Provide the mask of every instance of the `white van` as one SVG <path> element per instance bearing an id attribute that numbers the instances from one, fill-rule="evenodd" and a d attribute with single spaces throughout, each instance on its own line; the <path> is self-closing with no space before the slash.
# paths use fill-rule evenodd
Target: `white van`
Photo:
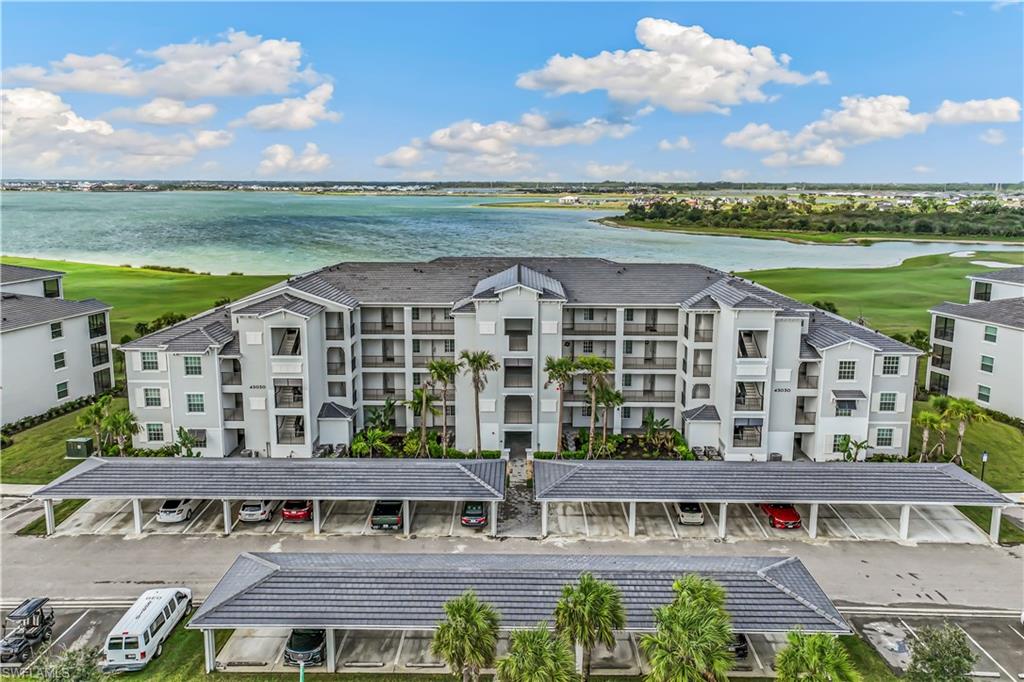
<path id="1" fill-rule="evenodd" d="M 192 591 L 184 587 L 170 587 L 145 591 L 122 617 L 107 637 L 105 648 L 106 661 L 103 669 L 107 672 L 141 670 L 152 660 L 161 655 L 163 644 L 180 620 L 192 612 Z"/>

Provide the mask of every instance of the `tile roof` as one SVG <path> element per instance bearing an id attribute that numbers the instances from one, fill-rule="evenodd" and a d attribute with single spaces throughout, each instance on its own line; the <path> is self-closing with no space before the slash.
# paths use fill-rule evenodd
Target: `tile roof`
<path id="1" fill-rule="evenodd" d="M 308 300 L 284 293 L 254 303 L 239 309 L 232 310 L 235 314 L 266 316 L 283 310 L 308 318 L 324 310 L 324 306 Z"/>
<path id="2" fill-rule="evenodd" d="M 536 460 L 534 464 L 536 500 L 563 501 L 596 500 L 621 501 L 763 502 L 767 498 L 782 503 L 814 503 L 960 504 L 984 506 L 1009 505 L 1009 499 L 953 464 L 909 463 L 728 462 L 652 461 L 602 460 L 598 461 L 554 461 Z"/>
<path id="3" fill-rule="evenodd" d="M 58 276 L 65 274 L 64 272 L 17 265 L 5 264 L 0 264 L 0 284 L 8 284 L 47 278 Z"/>
<path id="4" fill-rule="evenodd" d="M 326 401 L 322 404 L 318 414 L 318 419 L 350 419 L 354 416 L 355 412 L 353 408 L 341 405 L 332 401 Z"/>
<path id="5" fill-rule="evenodd" d="M 344 458 L 304 459 L 182 458 L 141 457 L 137 458 L 91 458 L 36 492 L 42 498 L 73 499 L 82 497 L 240 499 L 344 499 L 363 500 L 392 499 L 489 501 L 504 499 L 505 460 L 405 459 L 350 459 Z"/>
<path id="6" fill-rule="evenodd" d="M 546 298 L 565 299 L 565 292 L 560 282 L 550 276 L 543 274 L 521 264 L 516 264 L 496 274 L 481 279 L 474 288 L 473 298 L 492 298 L 496 293 L 514 286 L 524 286 L 540 293 Z"/>
<path id="7" fill-rule="evenodd" d="M 234 335 L 231 328 L 231 317 L 227 306 L 221 306 L 176 324 L 123 344 L 120 348 L 128 350 L 142 348 L 165 349 L 177 352 L 202 352 L 212 346 L 220 347 L 234 341 Z"/>
<path id="8" fill-rule="evenodd" d="M 979 280 L 1001 282 L 1016 284 L 1024 284 L 1024 267 L 1015 267 L 1011 268 L 1002 268 L 980 273 L 969 275 L 970 278 Z"/>
<path id="9" fill-rule="evenodd" d="M 808 318 L 807 342 L 819 352 L 849 340 L 857 340 L 880 352 L 921 354 L 920 350 L 826 311 L 815 309 Z"/>
<path id="10" fill-rule="evenodd" d="M 976 302 L 968 304 L 945 302 L 930 309 L 932 313 L 954 316 L 982 322 L 990 322 L 1017 329 L 1024 329 L 1024 298 L 1009 298 L 983 302 Z"/>
<path id="11" fill-rule="evenodd" d="M 866 399 L 866 396 L 862 390 L 832 390 L 833 397 L 837 400 L 862 400 Z"/>
<path id="12" fill-rule="evenodd" d="M 551 554 L 410 554 L 243 553 L 234 562 L 189 623 L 188 628 L 364 628 L 398 630 L 433 630 L 444 617 L 443 603 L 469 589 L 499 612 L 501 629 L 532 626 L 541 621 L 549 622 L 564 585 L 575 582 L 584 571 L 617 585 L 621 592 L 629 631 L 649 631 L 654 628 L 653 609 L 673 600 L 672 583 L 685 574 L 697 574 L 717 581 L 726 591 L 726 607 L 736 631 L 748 633 L 782 633 L 798 627 L 810 632 L 849 633 L 850 627 L 799 559 L 774 557 L 561 555 Z"/>
<path id="13" fill-rule="evenodd" d="M 684 421 L 692 421 L 721 422 L 720 417 L 716 407 L 713 405 L 707 404 L 683 411 L 682 414 Z"/>
<path id="14" fill-rule="evenodd" d="M 298 291 L 304 292 L 352 308 L 358 305 L 358 300 L 354 297 L 322 277 L 317 272 L 312 274 L 302 275 L 288 280 L 288 286 Z"/>
<path id="15" fill-rule="evenodd" d="M 219 354 L 222 357 L 241 357 L 240 344 L 239 336 L 238 332 L 233 332 L 231 340 L 230 340 L 220 349 Z"/>
<path id="16" fill-rule="evenodd" d="M 806 334 L 801 335 L 800 344 L 799 358 L 803 360 L 809 360 L 820 359 L 820 355 L 810 343 Z"/>
<path id="17" fill-rule="evenodd" d="M 96 299 L 89 299 L 77 301 L 59 298 L 51 298 L 14 293 L 2 293 L 0 300 L 0 331 L 5 332 L 80 316 L 110 310 L 111 306 Z"/>

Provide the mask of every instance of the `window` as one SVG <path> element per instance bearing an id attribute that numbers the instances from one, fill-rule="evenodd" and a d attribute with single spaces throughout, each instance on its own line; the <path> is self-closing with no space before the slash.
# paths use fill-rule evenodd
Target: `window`
<path id="1" fill-rule="evenodd" d="M 207 435 L 207 431 L 204 429 L 189 429 L 188 432 L 195 440 L 195 447 L 200 448 L 205 448 L 208 446 Z"/>
<path id="2" fill-rule="evenodd" d="M 422 376 L 418 373 L 414 373 L 413 375 L 412 382 L 413 380 L 413 385 L 417 387 L 421 385 Z"/>
<path id="3" fill-rule="evenodd" d="M 587 405 L 586 405 L 581 408 L 581 413 L 583 417 L 590 417 L 591 415 L 591 406 Z"/>
<path id="4" fill-rule="evenodd" d="M 594 341 L 582 341 L 582 350 L 583 354 L 592 354 L 594 351 Z"/>
<path id="5" fill-rule="evenodd" d="M 621 413 L 624 420 L 627 420 L 631 418 L 631 407 L 628 406 L 624 406 Z"/>
<path id="6" fill-rule="evenodd" d="M 933 344 L 931 366 L 939 368 L 949 370 L 951 367 L 952 348 L 948 346 L 944 346 L 939 344 Z"/>
<path id="7" fill-rule="evenodd" d="M 991 301 L 991 296 L 992 287 L 991 283 L 983 282 L 975 282 L 973 299 L 976 301 Z"/>
<path id="8" fill-rule="evenodd" d="M 856 402 L 851 400 L 838 400 L 836 404 L 835 416 L 840 417 L 847 417 L 851 416 L 856 408 Z"/>
<path id="9" fill-rule="evenodd" d="M 160 390 L 157 388 L 144 388 L 144 407 L 161 407 L 161 399 Z"/>
<path id="10" fill-rule="evenodd" d="M 584 321 L 594 321 L 594 308 L 584 308 L 583 311 L 583 317 Z"/>
<path id="11" fill-rule="evenodd" d="M 111 389 L 112 387 L 111 373 L 109 368 L 105 369 L 102 369 L 93 373 L 94 389 L 94 393 L 101 394 Z"/>
<path id="12" fill-rule="evenodd" d="M 733 447 L 760 447 L 763 423 L 763 420 L 759 418 L 744 418 L 742 419 L 735 419 L 733 423 Z"/>
<path id="13" fill-rule="evenodd" d="M 632 385 L 633 375 L 629 374 L 623 374 L 622 379 L 622 383 L 623 387 L 631 387 Z"/>
<path id="14" fill-rule="evenodd" d="M 58 399 L 63 399 L 67 398 L 69 394 L 68 382 L 66 381 L 56 384 L 56 391 Z"/>
<path id="15" fill-rule="evenodd" d="M 141 366 L 142 370 L 150 371 L 159 369 L 158 357 L 156 352 L 152 351 L 143 351 L 141 354 Z"/>
<path id="16" fill-rule="evenodd" d="M 89 334 L 90 338 L 94 338 L 107 335 L 106 317 L 105 313 L 98 313 L 88 316 L 88 322 Z"/>
<path id="17" fill-rule="evenodd" d="M 184 374 L 187 376 L 202 376 L 202 358 L 199 356 L 184 356 Z"/>
<path id="18" fill-rule="evenodd" d="M 876 436 L 876 447 L 892 447 L 894 440 L 894 432 L 893 428 L 878 428 Z"/>
<path id="19" fill-rule="evenodd" d="M 984 340 L 987 342 L 996 342 L 997 338 L 997 328 L 994 326 L 986 325 L 984 328 Z"/>
<path id="20" fill-rule="evenodd" d="M 415 321 L 421 320 L 420 319 L 420 309 L 416 307 L 413 307 L 411 313 L 411 319 Z"/>
<path id="21" fill-rule="evenodd" d="M 856 361 L 852 360 L 840 360 L 838 364 L 838 374 L 837 379 L 840 381 L 853 381 L 856 377 Z"/>
<path id="22" fill-rule="evenodd" d="M 898 375 L 900 370 L 900 358 L 897 356 L 883 356 L 882 371 L 882 375 L 893 376 Z"/>
<path id="23" fill-rule="evenodd" d="M 166 617 L 164 613 L 160 612 L 150 627 L 148 631 L 151 637 L 155 637 L 159 630 L 164 625 L 166 621 Z"/>
<path id="24" fill-rule="evenodd" d="M 454 417 L 455 415 L 455 405 L 447 405 L 445 409 L 446 415 L 450 417 Z"/>
<path id="25" fill-rule="evenodd" d="M 59 298 L 60 294 L 60 279 L 52 279 L 44 280 L 43 285 L 44 297 L 49 298 Z"/>
<path id="26" fill-rule="evenodd" d="M 623 353 L 626 355 L 631 355 L 633 352 L 633 343 L 630 339 L 624 342 L 624 348 Z"/>
<path id="27" fill-rule="evenodd" d="M 701 383 L 702 384 L 695 384 L 693 387 L 692 397 L 695 399 L 706 399 L 710 398 L 710 385 Z"/>
<path id="28" fill-rule="evenodd" d="M 164 435 L 163 424 L 159 423 L 147 423 L 146 428 L 147 440 L 150 442 L 160 442 L 164 440 Z"/>
<path id="29" fill-rule="evenodd" d="M 634 310 L 632 309 L 626 309 L 624 313 L 625 317 L 625 321 L 630 322 L 634 321 Z"/>
<path id="30" fill-rule="evenodd" d="M 977 398 L 980 402 L 984 402 L 986 403 L 990 402 L 991 394 L 991 387 L 983 385 L 978 385 Z"/>
<path id="31" fill-rule="evenodd" d="M 982 355 L 980 359 L 980 368 L 982 372 L 992 373 L 994 368 L 994 359 L 990 356 Z"/>
<path id="32" fill-rule="evenodd" d="M 62 322 L 55 322 L 50 324 L 51 339 L 58 339 L 63 337 Z"/>
<path id="33" fill-rule="evenodd" d="M 66 367 L 66 361 L 64 352 L 54 353 L 53 357 L 54 369 L 57 370 L 62 369 Z"/>
<path id="34" fill-rule="evenodd" d="M 187 413 L 196 414 L 205 413 L 205 402 L 203 393 L 186 393 L 186 409 Z"/>
<path id="35" fill-rule="evenodd" d="M 896 412 L 896 393 L 892 392 L 883 392 L 879 394 L 879 412 Z"/>
<path id="36" fill-rule="evenodd" d="M 419 339 L 412 339 L 412 352 L 415 354 L 419 354 L 421 351 L 421 343 Z"/>
<path id="37" fill-rule="evenodd" d="M 949 377 L 948 375 L 931 372 L 929 379 L 928 386 L 930 390 L 943 395 L 948 394 Z"/>
<path id="38" fill-rule="evenodd" d="M 90 347 L 91 351 L 92 365 L 94 367 L 109 363 L 110 359 L 108 344 L 106 340 L 94 343 Z"/>
<path id="39" fill-rule="evenodd" d="M 844 449 L 849 437 L 847 434 L 834 434 L 833 439 L 832 452 L 837 453 L 844 452 Z"/>
<path id="40" fill-rule="evenodd" d="M 444 353 L 455 353 L 455 339 L 444 339 Z"/>
<path id="41" fill-rule="evenodd" d="M 950 341 L 953 340 L 955 321 L 951 318 L 937 316 L 935 319 L 935 324 L 934 337 L 938 339 Z"/>

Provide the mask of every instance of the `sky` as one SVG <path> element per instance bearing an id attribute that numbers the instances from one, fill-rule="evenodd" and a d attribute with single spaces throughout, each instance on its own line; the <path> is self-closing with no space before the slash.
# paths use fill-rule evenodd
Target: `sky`
<path id="1" fill-rule="evenodd" d="M 1018 182 L 1024 177 L 1021 102 L 1024 97 L 1024 19 L 1020 2 L 934 3 L 434 3 L 2 3 L 2 137 L 4 178 L 214 179 L 251 180 L 420 180 L 880 182 Z"/>

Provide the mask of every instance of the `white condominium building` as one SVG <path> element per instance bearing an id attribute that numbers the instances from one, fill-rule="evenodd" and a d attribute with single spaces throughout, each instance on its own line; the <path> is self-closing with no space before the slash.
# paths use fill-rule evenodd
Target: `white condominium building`
<path id="1" fill-rule="evenodd" d="M 62 272 L 11 265 L 0 265 L 0 316 L 0 351 L 2 367 L 0 387 L 0 418 L 4 424 L 42 413 L 64 402 L 111 389 L 112 379 L 108 314 L 111 307 L 95 299 L 76 301 L 63 299 Z"/>
<path id="2" fill-rule="evenodd" d="M 313 456 L 321 445 L 348 444 L 372 411 L 389 398 L 402 402 L 425 380 L 431 359 L 456 358 L 463 351 L 490 351 L 500 368 L 489 374 L 479 402 L 483 449 L 554 449 L 558 419 L 571 429 L 589 425 L 590 415 L 582 377 L 567 390 L 560 415 L 558 387 L 548 381 L 543 368 L 547 357 L 601 356 L 614 363 L 610 380 L 626 400 L 608 421 L 615 434 L 640 429 L 646 412 L 682 430 L 691 446 L 717 446 L 728 459 L 835 459 L 844 436 L 869 443 L 872 451 L 901 454 L 907 451 L 917 350 L 871 330 L 721 271 L 694 264 L 619 263 L 597 258 L 502 258 L 443 258 L 421 263 L 344 263 L 294 277 L 248 297 L 124 345 L 130 404 L 144 426 L 136 445 L 157 447 L 169 443 L 180 426 L 192 431 L 206 456 L 226 456 L 245 449 L 274 457 Z M 449 396 L 449 420 L 459 449 L 472 450 L 475 442 L 474 393 L 469 377 L 461 374 Z M 398 432 L 419 425 L 411 409 L 400 405 L 394 420 Z M 440 417 L 429 417 L 428 426 L 440 426 Z"/>
<path id="3" fill-rule="evenodd" d="M 932 308 L 931 342 L 932 350 L 927 383 L 929 390 L 958 397 L 970 398 L 982 406 L 1020 418 L 1024 418 L 1024 297 L 1024 267 L 1016 267 L 968 276 L 971 283 L 969 304 L 946 302 Z"/>

